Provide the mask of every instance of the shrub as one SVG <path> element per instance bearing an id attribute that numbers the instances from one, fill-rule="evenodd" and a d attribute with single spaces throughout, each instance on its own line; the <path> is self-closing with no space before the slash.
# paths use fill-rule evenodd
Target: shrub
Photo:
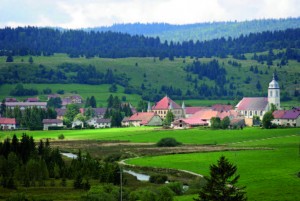
<path id="1" fill-rule="evenodd" d="M 178 182 L 174 182 L 170 183 L 166 186 L 169 188 L 177 195 L 182 195 L 183 193 L 183 187 L 182 183 Z"/>
<path id="2" fill-rule="evenodd" d="M 181 145 L 182 143 L 176 141 L 176 139 L 172 138 L 162 138 L 156 145 L 159 147 L 173 147 Z"/>
<path id="3" fill-rule="evenodd" d="M 66 137 L 62 134 L 60 134 L 58 137 L 58 139 L 62 140 Z"/>
<path id="4" fill-rule="evenodd" d="M 169 178 L 165 175 L 151 175 L 149 179 L 150 184 L 151 183 L 160 184 L 164 184 L 168 179 Z"/>

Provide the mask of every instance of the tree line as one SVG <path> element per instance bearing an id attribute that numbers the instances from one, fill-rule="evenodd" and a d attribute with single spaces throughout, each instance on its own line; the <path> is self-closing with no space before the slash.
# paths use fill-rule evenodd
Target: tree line
<path id="1" fill-rule="evenodd" d="M 57 29 L 48 28 L 26 27 L 13 28 L 7 27 L 0 30 L 0 56 L 19 55 L 51 55 L 55 53 L 66 53 L 71 57 L 75 57 L 84 56 L 88 58 L 94 57 L 111 58 L 138 57 L 158 57 L 162 58 L 171 57 L 183 57 L 187 56 L 202 57 L 210 57 L 214 56 L 225 57 L 228 55 L 236 55 L 251 52 L 257 52 L 268 51 L 269 49 L 300 48 L 300 29 L 289 29 L 281 31 L 267 31 L 259 33 L 251 33 L 247 35 L 242 35 L 236 38 L 222 38 L 205 41 L 188 41 L 178 42 L 168 41 L 163 42 L 157 37 L 155 38 L 135 35 L 133 36 L 123 33 L 109 32 L 96 32 L 94 31 L 86 32 L 82 30 L 67 30 L 61 31 Z"/>

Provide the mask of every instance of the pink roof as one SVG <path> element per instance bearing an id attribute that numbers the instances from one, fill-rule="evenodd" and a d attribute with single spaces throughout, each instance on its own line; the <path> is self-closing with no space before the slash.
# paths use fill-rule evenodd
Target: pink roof
<path id="1" fill-rule="evenodd" d="M 230 110 L 228 111 L 218 112 L 217 116 L 221 119 L 221 120 L 227 116 L 231 118 L 234 118 L 238 116 L 238 112 L 237 112 L 234 110 Z"/>
<path id="2" fill-rule="evenodd" d="M 17 100 L 18 99 L 14 98 L 7 97 L 6 99 L 5 97 L 5 102 L 17 102 Z"/>
<path id="3" fill-rule="evenodd" d="M 207 121 L 204 121 L 198 118 L 189 118 L 185 119 L 179 119 L 186 123 L 190 125 L 207 125 L 208 124 Z"/>
<path id="4" fill-rule="evenodd" d="M 199 111 L 202 110 L 207 110 L 211 108 L 207 107 L 186 107 L 185 109 L 185 113 L 188 114 L 194 114 Z"/>
<path id="5" fill-rule="evenodd" d="M 40 100 L 36 97 L 32 97 L 34 98 L 27 98 L 27 100 L 25 101 L 30 102 L 38 102 Z"/>
<path id="6" fill-rule="evenodd" d="M 139 112 L 137 113 L 132 115 L 129 119 L 129 121 L 141 121 L 141 124 L 145 125 L 149 123 L 148 122 L 155 116 L 155 113 L 153 112 Z"/>
<path id="7" fill-rule="evenodd" d="M 16 119 L 14 118 L 0 118 L 0 124 L 16 124 Z"/>
<path id="8" fill-rule="evenodd" d="M 198 118 L 204 120 L 209 120 L 213 117 L 217 117 L 218 113 L 217 111 L 209 110 L 202 110 L 197 112 L 190 118 Z"/>
<path id="9" fill-rule="evenodd" d="M 166 96 L 158 102 L 151 108 L 154 110 L 165 110 L 169 109 L 169 108 L 172 103 L 172 107 L 175 109 L 181 109 L 181 107 L 171 99 L 167 96 Z"/>
<path id="10" fill-rule="evenodd" d="M 218 111 L 222 112 L 220 111 L 228 111 L 233 109 L 233 107 L 234 106 L 230 105 L 216 104 L 212 106 L 212 110 Z"/>
<path id="11" fill-rule="evenodd" d="M 43 119 L 43 124 L 54 124 L 55 123 L 56 124 L 63 123 L 63 121 L 59 119 Z"/>
<path id="12" fill-rule="evenodd" d="M 281 119 L 285 113 L 285 110 L 279 110 L 275 111 L 272 113 L 275 120 L 276 119 Z"/>
<path id="13" fill-rule="evenodd" d="M 45 107 L 47 106 L 47 102 L 7 102 L 6 105 L 8 107 L 17 107 L 15 106 L 24 107 L 32 107 L 34 106 Z"/>
<path id="14" fill-rule="evenodd" d="M 300 110 L 296 109 L 292 109 L 294 110 L 287 110 L 283 116 L 281 117 L 284 119 L 297 119 L 300 115 Z"/>
<path id="15" fill-rule="evenodd" d="M 265 110 L 268 104 L 268 99 L 264 97 L 247 97 L 245 98 L 244 98 L 238 103 L 237 108 L 239 110 L 261 110 L 259 111 Z"/>

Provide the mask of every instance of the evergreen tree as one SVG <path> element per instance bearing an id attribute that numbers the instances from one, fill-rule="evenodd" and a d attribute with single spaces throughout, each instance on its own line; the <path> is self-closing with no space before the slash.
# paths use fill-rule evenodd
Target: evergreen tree
<path id="1" fill-rule="evenodd" d="M 236 175 L 237 167 L 229 162 L 224 156 L 221 156 L 216 165 L 214 164 L 210 165 L 210 177 L 205 178 L 207 182 L 205 186 L 200 190 L 198 199 L 193 199 L 196 201 L 247 201 L 245 190 L 244 192 L 245 187 L 237 187 L 236 184 L 241 176 Z"/>
<path id="2" fill-rule="evenodd" d="M 91 96 L 90 101 L 90 105 L 92 108 L 96 108 L 97 107 L 96 100 L 94 96 Z"/>
<path id="3" fill-rule="evenodd" d="M 91 98 L 87 97 L 85 105 L 85 108 L 87 108 L 91 106 L 90 103 L 90 99 Z"/>
<path id="4" fill-rule="evenodd" d="M 6 114 L 6 110 L 5 99 L 3 99 L 1 103 L 0 110 L 0 115 L 3 116 Z"/>
<path id="5" fill-rule="evenodd" d="M 7 55 L 6 62 L 13 62 L 14 60 L 12 55 L 8 55 L 10 56 L 8 56 Z"/>
<path id="6" fill-rule="evenodd" d="M 114 99 L 112 95 L 111 93 L 107 101 L 107 108 L 112 108 L 114 103 Z"/>

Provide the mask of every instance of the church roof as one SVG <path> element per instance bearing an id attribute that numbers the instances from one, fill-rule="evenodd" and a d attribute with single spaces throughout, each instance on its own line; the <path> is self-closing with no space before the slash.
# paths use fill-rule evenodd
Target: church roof
<path id="1" fill-rule="evenodd" d="M 273 78 L 271 82 L 269 84 L 269 89 L 279 89 L 279 85 L 275 78 L 275 76 L 273 73 Z"/>
<path id="2" fill-rule="evenodd" d="M 268 99 L 265 97 L 244 97 L 238 104 L 236 107 L 237 107 L 237 110 L 265 110 L 268 104 Z"/>
<path id="3" fill-rule="evenodd" d="M 170 104 L 173 109 L 181 109 L 181 107 L 175 102 L 167 96 L 166 96 L 158 102 L 151 108 L 154 110 L 167 110 L 170 108 Z"/>

